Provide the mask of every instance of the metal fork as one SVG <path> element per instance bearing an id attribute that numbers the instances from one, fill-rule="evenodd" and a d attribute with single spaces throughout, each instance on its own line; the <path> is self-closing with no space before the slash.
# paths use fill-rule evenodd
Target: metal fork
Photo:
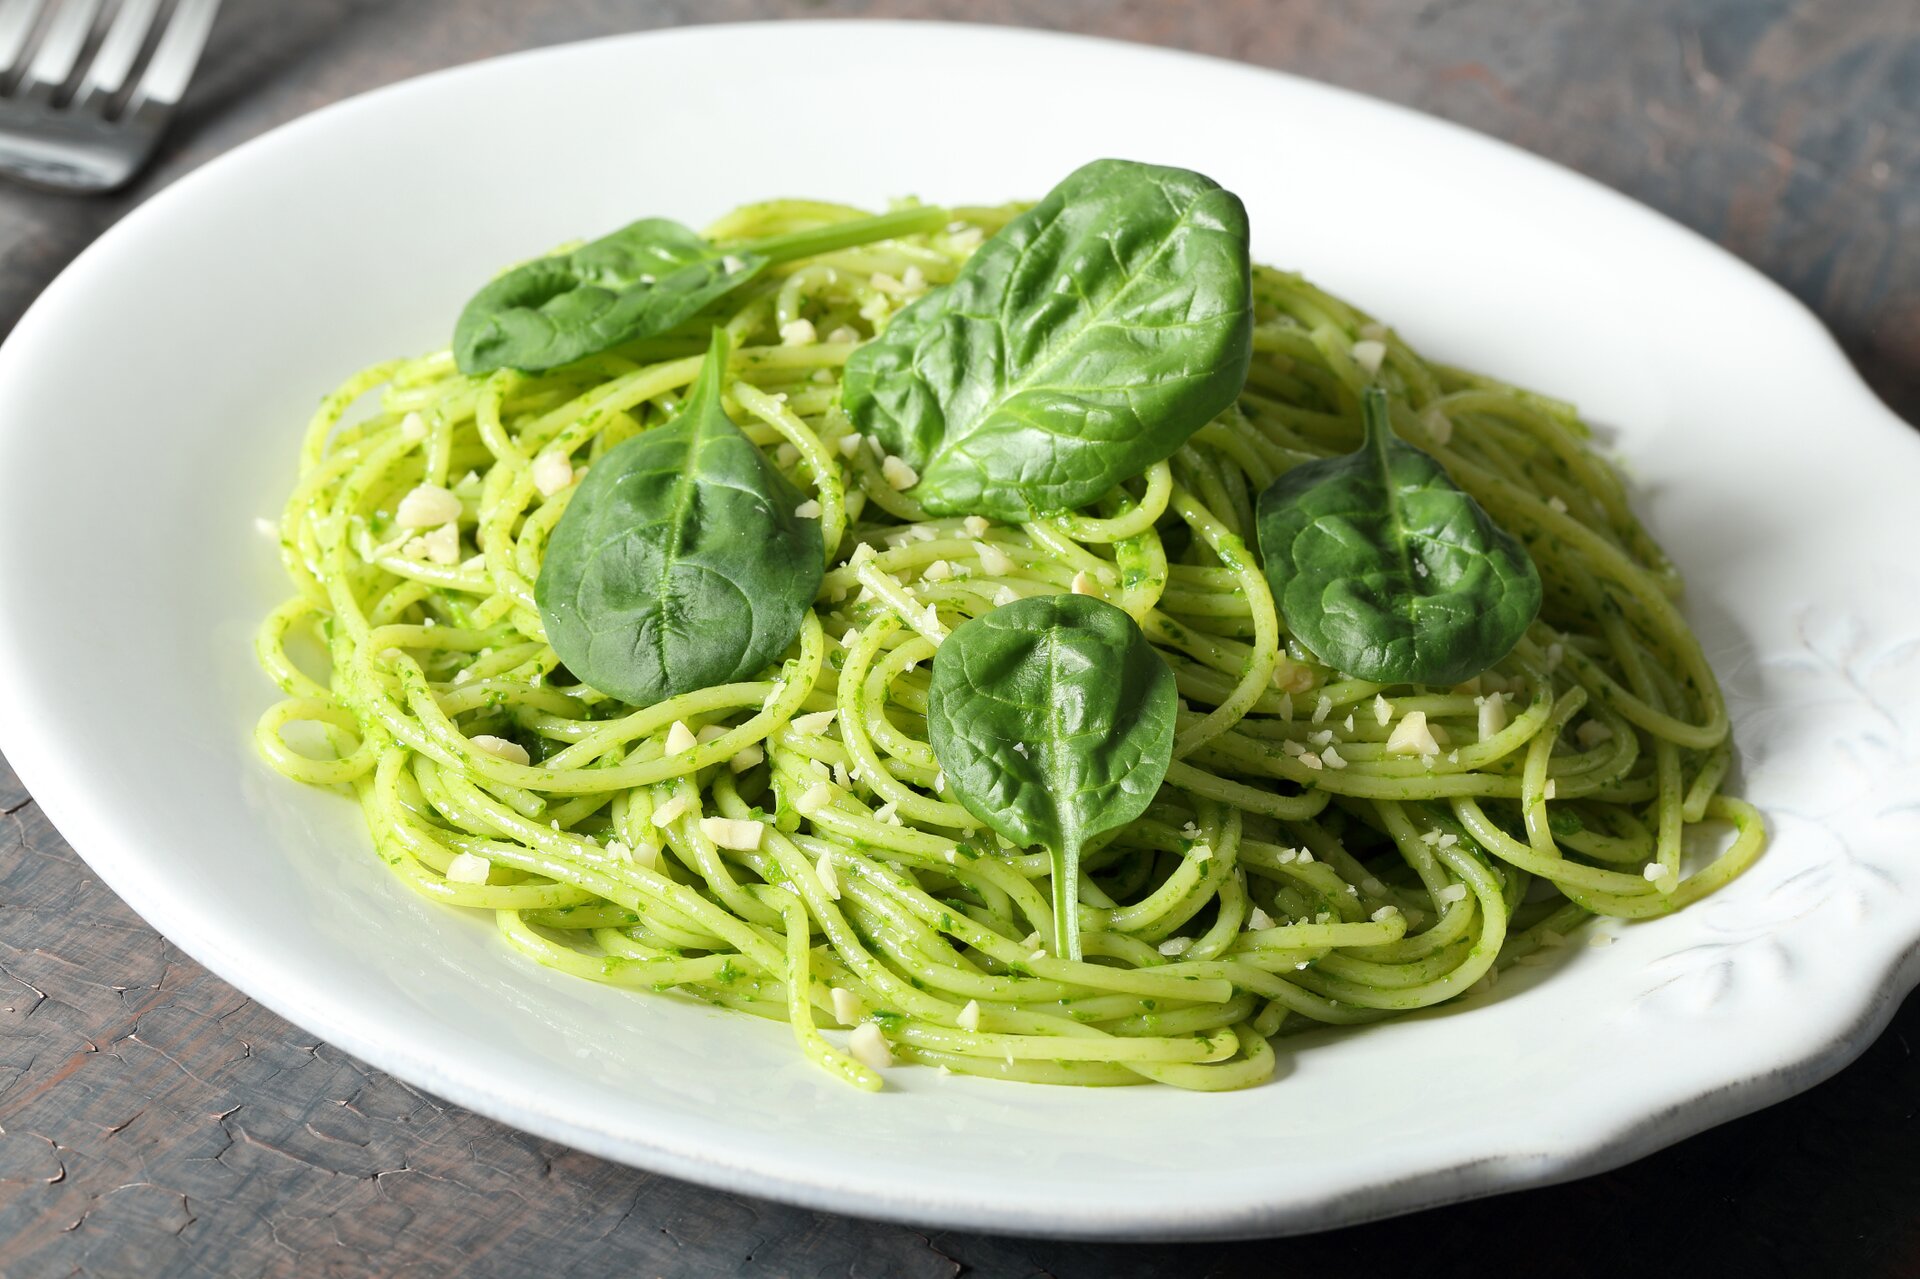
<path id="1" fill-rule="evenodd" d="M 56 190 L 90 193 L 105 192 L 126 183 L 143 166 L 186 89 L 207 39 L 221 0 L 95 0 L 50 0 L 10 0 L 0 0 L 0 173 Z"/>

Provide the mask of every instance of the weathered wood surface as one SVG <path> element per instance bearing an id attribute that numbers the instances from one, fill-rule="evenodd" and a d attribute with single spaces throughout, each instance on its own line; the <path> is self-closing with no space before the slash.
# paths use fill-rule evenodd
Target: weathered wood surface
<path id="1" fill-rule="evenodd" d="M 1479 1274 L 1489 1251 L 1566 1276 L 1634 1273 L 1920 1275 L 1919 999 L 1861 1061 L 1813 1092 L 1607 1176 L 1279 1244 L 1126 1247 L 1023 1241 L 858 1222 L 718 1193 L 621 1168 L 494 1125 L 373 1071 L 252 1004 L 151 931 L 81 865 L 3 763 L 0 768 L 0 1276 L 501 1275 L 1213 1276 L 1285 1270 L 1326 1276 Z M 1674 215 L 1780 279 L 1824 318 L 1885 400 L 1920 421 L 1920 8 L 1911 0 L 1614 0 L 1606 4 L 1548 0 L 869 0 L 549 0 L 228 0 L 199 82 L 160 166 L 130 195 L 92 203 L 0 189 L 0 324 L 9 325 L 65 262 L 145 194 L 239 141 L 324 103 L 420 71 L 541 43 L 692 21 L 831 15 L 945 17 L 1075 29 L 1214 53 L 1314 76 L 1424 108 L 1555 158 Z"/>

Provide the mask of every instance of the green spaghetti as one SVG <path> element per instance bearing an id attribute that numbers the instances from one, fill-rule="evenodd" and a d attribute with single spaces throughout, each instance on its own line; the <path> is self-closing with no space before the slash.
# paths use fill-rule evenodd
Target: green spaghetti
<path id="1" fill-rule="evenodd" d="M 259 749 L 288 778 L 353 794 L 381 856 L 411 887 L 443 904 L 490 912 L 506 942 L 534 960 L 595 982 L 682 995 L 789 1023 L 806 1056 L 863 1089 L 896 1060 L 1036 1083 L 1238 1089 L 1270 1077 L 1276 1037 L 1446 1004 L 1559 947 L 1593 914 L 1640 920 L 1684 907 L 1740 873 L 1765 841 L 1758 813 L 1720 789 L 1731 762 L 1727 716 L 1714 675 L 1675 603 L 1681 584 L 1571 407 L 1422 357 L 1389 327 L 1283 270 L 1241 267 L 1247 326 L 1215 333 L 1250 350 L 1221 407 L 1168 400 L 1149 415 L 1206 414 L 1151 460 L 1105 441 L 1059 482 L 1069 508 L 1009 509 L 1041 489 L 956 434 L 906 460 L 885 431 L 855 422 L 909 368 L 924 373 L 942 299 L 979 285 L 967 264 L 1025 224 L 1022 208 L 898 209 L 877 218 L 836 204 L 781 200 L 742 208 L 612 285 L 599 245 L 531 265 L 598 281 L 576 328 L 525 328 L 558 285 L 503 276 L 448 351 L 369 367 L 327 397 L 308 427 L 278 537 L 296 592 L 264 621 L 258 657 L 285 696 L 258 722 Z M 763 659 L 731 620 L 671 634 L 646 696 L 616 697 L 556 652 L 558 569 L 568 507 L 614 450 L 703 415 L 744 432 L 766 488 L 799 499 L 740 537 L 812 549 L 787 643 Z M 1116 645 L 1138 633 L 1171 674 L 1162 780 L 1119 825 L 1072 835 L 1077 866 L 983 818 L 933 744 L 937 705 L 936 656 L 979 618 L 1019 619 L 1023 601 L 1074 594 L 1114 606 Z M 1414 446 L 1518 546 L 1507 648 L 1456 683 L 1343 666 L 1303 640 L 1263 535 L 1270 489 L 1296 469 L 1353 454 L 1366 434 Z M 636 652 L 584 631 L 580 651 L 605 666 L 633 667 Z M 689 676 L 679 641 L 748 673 Z M 316 678 L 293 655 L 317 641 L 328 671 Z M 896 370 L 880 345 L 916 341 Z"/>

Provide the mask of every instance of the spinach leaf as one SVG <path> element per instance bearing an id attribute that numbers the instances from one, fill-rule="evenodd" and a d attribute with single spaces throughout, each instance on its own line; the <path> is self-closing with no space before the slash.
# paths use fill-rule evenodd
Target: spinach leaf
<path id="1" fill-rule="evenodd" d="M 1323 661 L 1352 676 L 1379 682 L 1451 685 L 1472 677 L 1503 659 L 1526 630 L 1541 606 L 1542 588 L 1537 569 L 1521 543 L 1496 525 L 1477 501 L 1456 486 L 1433 458 L 1394 437 L 1385 392 L 1376 386 L 1364 394 L 1365 441 L 1356 453 L 1304 464 L 1281 475 L 1259 498 L 1256 525 L 1265 572 L 1289 630 Z"/>
<path id="2" fill-rule="evenodd" d="M 1136 819 L 1153 800 L 1169 767 L 1175 727 L 1176 692 L 1173 675 L 1128 613 L 1090 596 L 1066 594 L 1023 599 L 965 623 L 944 640 L 934 659 L 926 714 L 931 744 L 951 791 L 969 812 L 1018 847 L 1045 846 L 1051 853 L 1056 955 L 1079 959 L 1078 896 L 1079 857 L 1086 840 Z"/>
<path id="3" fill-rule="evenodd" d="M 927 294 L 895 316 L 878 338 L 854 351 L 844 371 L 844 407 L 855 425 L 913 466 L 920 478 L 910 495 L 935 515 L 978 514 L 1012 522 L 1088 504 L 1173 451 L 1239 394 L 1250 362 L 1252 322 L 1246 211 L 1237 197 L 1197 173 L 1118 160 L 1098 160 L 1077 170 L 975 252 L 953 282 Z"/>
<path id="4" fill-rule="evenodd" d="M 670 331 L 758 276 L 769 265 L 865 243 L 936 229 L 949 219 L 946 209 L 914 207 L 875 217 L 854 219 L 732 246 L 717 246 L 679 223 L 659 218 L 642 219 L 574 251 L 525 263 L 487 284 L 467 303 L 456 325 L 452 348 L 460 371 L 472 375 L 504 367 L 531 372 L 551 369 L 606 350 L 621 343 Z"/>
<path id="5" fill-rule="evenodd" d="M 755 276 L 769 263 L 765 257 L 750 253 L 723 254 L 692 230 L 667 219 L 643 219 L 574 251 L 525 263 L 489 283 L 468 302 L 457 323 L 452 347 L 461 372 L 474 375 L 503 367 L 532 371 L 548 370 L 605 350 L 622 342 L 672 329 Z"/>
<path id="6" fill-rule="evenodd" d="M 727 416 L 720 402 L 730 348 L 725 329 L 716 328 L 702 371 L 677 418 L 616 445 L 586 474 L 550 537 L 534 593 L 549 641 L 567 668 L 598 691 L 637 704 L 750 677 L 778 658 L 795 639 L 823 577 L 824 549 L 820 523 L 794 514 L 804 498 Z"/>

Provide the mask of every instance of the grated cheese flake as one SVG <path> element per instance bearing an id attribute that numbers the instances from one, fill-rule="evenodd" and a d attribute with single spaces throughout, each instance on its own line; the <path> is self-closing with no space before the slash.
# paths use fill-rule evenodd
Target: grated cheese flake
<path id="1" fill-rule="evenodd" d="M 837 710 L 829 710 L 795 716 L 791 722 L 792 726 L 799 731 L 812 735 L 822 734 L 832 725 L 837 715 Z"/>
<path id="2" fill-rule="evenodd" d="M 761 822 L 749 819 L 731 819 L 723 817 L 702 817 L 699 822 L 700 830 L 705 837 L 719 847 L 739 851 L 753 851 L 760 847 L 766 828 Z"/>
<path id="3" fill-rule="evenodd" d="M 852 1029 L 848 1042 L 849 1053 L 860 1063 L 874 1070 L 886 1069 L 894 1064 L 888 1044 L 878 1025 L 871 1022 L 864 1022 Z"/>
<path id="4" fill-rule="evenodd" d="M 479 734 L 470 739 L 471 745 L 483 753 L 503 761 L 527 767 L 531 762 L 527 749 L 514 741 L 488 734 Z"/>
<path id="5" fill-rule="evenodd" d="M 901 491 L 914 487 L 919 481 L 918 473 L 905 460 L 889 454 L 883 461 L 881 467 L 882 475 L 890 487 L 897 491 Z"/>
<path id="6" fill-rule="evenodd" d="M 395 520 L 400 527 L 417 529 L 434 528 L 458 520 L 462 512 L 461 500 L 448 489 L 435 485 L 424 484 L 417 486 L 402 498 L 396 509 Z"/>
<path id="7" fill-rule="evenodd" d="M 445 879 L 450 882 L 474 885 L 485 885 L 492 865 L 488 859 L 468 853 L 458 853 L 451 860 L 445 873 Z"/>
<path id="8" fill-rule="evenodd" d="M 1421 711 L 1412 711 L 1403 716 L 1391 731 L 1385 750 L 1390 754 L 1416 754 L 1425 756 L 1438 755 L 1440 747 L 1428 724 L 1426 714 Z"/>
<path id="9" fill-rule="evenodd" d="M 1478 737 L 1483 742 L 1491 738 L 1507 727 L 1509 719 L 1503 694 L 1495 692 L 1478 699 Z"/>
<path id="10" fill-rule="evenodd" d="M 836 1020 L 850 1026 L 857 1022 L 861 1011 L 861 1005 L 859 999 L 849 991 L 838 987 L 832 987 L 830 993 L 833 1013 Z"/>
<path id="11" fill-rule="evenodd" d="M 666 828 L 683 815 L 692 807 L 692 800 L 685 793 L 675 795 L 664 803 L 656 807 L 651 816 L 651 822 L 657 828 Z"/>
<path id="12" fill-rule="evenodd" d="M 569 454 L 556 450 L 543 452 L 536 457 L 531 467 L 532 478 L 536 489 L 544 496 L 550 497 L 572 484 L 574 474 L 573 467 Z"/>
<path id="13" fill-rule="evenodd" d="M 1013 559 L 1003 550 L 989 542 L 982 541 L 977 543 L 977 553 L 982 571 L 993 576 L 1000 576 L 1012 572 L 1015 566 Z"/>

